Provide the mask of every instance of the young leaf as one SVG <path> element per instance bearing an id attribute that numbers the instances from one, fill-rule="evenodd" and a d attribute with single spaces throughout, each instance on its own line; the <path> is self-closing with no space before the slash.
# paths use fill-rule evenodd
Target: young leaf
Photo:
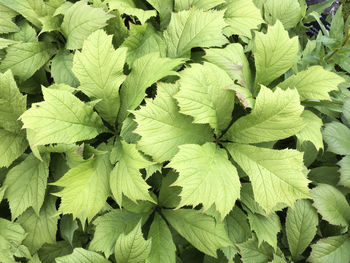
<path id="1" fill-rule="evenodd" d="M 66 84 L 73 87 L 77 87 L 79 84 L 79 82 L 75 75 L 74 75 L 72 71 L 73 63 L 73 54 L 68 51 L 64 51 L 59 53 L 52 59 L 51 64 L 51 74 L 56 84 Z"/>
<path id="2" fill-rule="evenodd" d="M 232 246 L 232 244 L 226 233 L 223 223 L 216 223 L 212 217 L 195 210 L 183 209 L 177 210 L 162 210 L 162 212 L 170 224 L 175 230 L 195 247 L 199 250 L 213 257 L 217 257 L 216 253 L 217 249 L 229 246 Z"/>
<path id="3" fill-rule="evenodd" d="M 179 178 L 171 185 L 182 187 L 181 195 L 181 201 L 178 207 L 189 205 L 196 206 L 202 202 L 204 210 L 208 210 L 214 203 L 222 218 L 223 218 L 230 212 L 236 201 L 240 196 L 240 184 L 238 175 L 235 167 L 229 161 L 226 151 L 217 147 L 214 143 L 207 143 L 202 146 L 190 144 L 179 146 L 179 151 L 172 159 L 168 166 L 179 172 Z"/>
<path id="4" fill-rule="evenodd" d="M 254 53 L 256 70 L 256 83 L 259 84 L 267 85 L 290 69 L 292 66 L 299 50 L 299 46 L 298 37 L 289 38 L 288 33 L 283 27 L 282 23 L 278 19 L 274 26 L 269 26 L 267 34 L 261 33 L 263 32 L 256 33 L 255 41 L 256 49 Z"/>
<path id="5" fill-rule="evenodd" d="M 73 263 L 71 262 L 78 263 L 110 263 L 110 261 L 106 259 L 98 253 L 86 250 L 82 248 L 75 248 L 72 254 L 65 256 L 56 258 L 56 263 Z"/>
<path id="6" fill-rule="evenodd" d="M 310 197 L 308 185 L 309 181 L 306 177 L 306 169 L 303 163 L 303 154 L 295 150 L 275 150 L 247 145 L 237 144 L 227 144 L 226 148 L 230 153 L 232 157 L 250 178 L 252 185 L 255 199 L 267 213 L 271 212 L 278 203 L 283 203 L 293 207 L 295 200 Z"/>
<path id="7" fill-rule="evenodd" d="M 333 236 L 323 239 L 319 240 L 316 244 L 312 245 L 312 251 L 308 260 L 312 263 L 327 263 L 331 262 L 344 263 L 348 263 L 350 256 L 350 238 L 348 234 L 340 236 Z"/>
<path id="8" fill-rule="evenodd" d="M 292 136 L 301 130 L 304 126 L 305 122 L 301 116 L 304 108 L 300 105 L 299 96 L 295 89 L 289 89 L 285 91 L 277 88 L 274 92 L 267 88 L 262 86 L 256 101 L 255 106 L 251 113 L 237 120 L 229 129 L 223 138 L 240 143 L 256 143 L 272 141 L 283 139 Z"/>
<path id="9" fill-rule="evenodd" d="M 260 11 L 254 4 L 252 0 L 226 0 L 227 4 L 226 5 L 226 9 L 224 17 L 226 22 L 229 26 L 224 29 L 225 34 L 229 36 L 234 35 L 239 35 L 251 38 L 251 30 L 257 29 L 260 24 L 264 22 L 261 16 Z"/>
<path id="10" fill-rule="evenodd" d="M 338 90 L 337 86 L 345 80 L 335 73 L 327 71 L 323 67 L 319 66 L 312 66 L 307 69 L 296 74 L 288 78 L 282 82 L 277 85 L 283 89 L 290 88 L 296 88 L 299 94 L 302 101 L 310 99 L 315 100 L 331 100 L 328 93 L 333 90 Z"/>
<path id="11" fill-rule="evenodd" d="M 148 263 L 176 263 L 175 254 L 176 248 L 173 240 L 172 235 L 166 223 L 162 217 L 157 213 L 155 215 L 148 234 L 148 240 L 152 240 L 151 249 L 150 253 L 146 261 Z"/>
<path id="12" fill-rule="evenodd" d="M 50 159 L 48 155 L 43 156 L 44 161 L 39 161 L 33 154 L 29 154 L 26 159 L 19 164 L 13 167 L 7 174 L 4 184 L 6 187 L 5 198 L 8 199 L 13 220 L 23 213 L 28 207 L 32 207 L 37 216 L 44 201 L 45 193 L 47 185 L 47 179 L 49 174 L 49 170 L 48 168 Z"/>
<path id="13" fill-rule="evenodd" d="M 307 123 L 302 130 L 299 131 L 296 135 L 300 144 L 302 144 L 307 141 L 311 142 L 315 146 L 316 150 L 323 149 L 324 145 L 323 144 L 323 140 L 321 130 L 322 125 L 323 127 L 323 123 L 322 121 L 317 115 L 310 111 L 306 110 L 301 115 Z"/>
<path id="14" fill-rule="evenodd" d="M 92 33 L 97 30 L 107 25 L 106 21 L 113 17 L 112 15 L 106 13 L 100 8 L 94 8 L 90 6 L 84 1 L 78 1 L 73 5 L 65 12 L 63 22 L 61 28 L 64 34 L 67 38 L 66 49 L 80 49 L 83 45 L 84 40 Z"/>
<path id="15" fill-rule="evenodd" d="M 143 235 L 141 229 L 141 222 L 140 220 L 136 227 L 127 235 L 123 234 L 120 235 L 116 243 L 115 250 L 115 258 L 118 263 L 134 263 L 145 262 L 151 250 L 151 240 L 144 240 Z"/>
<path id="16" fill-rule="evenodd" d="M 87 217 L 89 223 L 95 215 L 101 210 L 104 205 L 109 194 L 109 175 L 112 168 L 107 154 L 101 153 L 97 153 L 94 158 L 91 158 L 83 163 L 71 169 L 62 177 L 57 181 L 51 184 L 58 186 L 65 187 L 60 192 L 53 194 L 61 198 L 61 204 L 58 210 L 64 214 L 73 214 L 73 218 L 78 217 L 84 225 Z"/>
<path id="17" fill-rule="evenodd" d="M 328 151 L 334 152 L 334 153 L 342 155 L 350 155 L 350 130 L 348 127 L 341 123 L 337 122 L 332 122 L 327 124 L 326 123 L 323 133 L 324 139 L 327 144 L 328 148 Z"/>
<path id="18" fill-rule="evenodd" d="M 314 205 L 319 213 L 323 216 L 322 217 L 330 223 L 335 225 L 348 226 L 350 222 L 350 207 L 345 197 L 339 190 L 332 186 L 327 184 L 318 184 L 318 186 L 314 188 L 310 191 L 314 199 Z"/>
<path id="19" fill-rule="evenodd" d="M 209 126 L 201 125 L 192 123 L 192 118 L 188 116 L 183 115 L 178 112 L 178 108 L 175 101 L 172 97 L 174 94 L 178 92 L 178 87 L 173 84 L 158 83 L 158 89 L 157 96 L 155 100 L 146 99 L 146 106 L 142 106 L 140 110 L 134 112 L 138 126 L 135 132 L 141 135 L 141 139 L 138 143 L 138 148 L 142 151 L 152 156 L 154 161 L 161 162 L 171 159 L 178 151 L 178 146 L 185 144 L 202 144 L 213 139 L 213 135 Z"/>
<path id="20" fill-rule="evenodd" d="M 345 156 L 339 163 L 338 161 L 338 165 L 340 165 L 340 179 L 339 184 L 344 186 L 350 188 L 350 156 Z"/>
<path id="21" fill-rule="evenodd" d="M 80 89 L 93 100 L 96 99 L 102 99 L 96 106 L 97 111 L 100 113 L 101 117 L 112 125 L 115 123 L 119 109 L 120 103 L 119 92 L 119 88 L 125 77 L 123 73 L 127 50 L 126 48 L 122 48 L 115 50 L 112 44 L 112 36 L 108 36 L 103 30 L 97 30 L 88 37 L 85 41 L 81 52 L 77 51 L 74 56 L 73 67 L 73 71 L 81 83 L 79 89 Z"/>
<path id="22" fill-rule="evenodd" d="M 287 30 L 296 26 L 302 17 L 302 10 L 298 0 L 286 0 L 282 2 L 278 0 L 267 0 L 264 5 L 265 15 L 266 21 L 271 24 L 274 24 L 277 20 L 281 21 L 285 29 Z"/>
<path id="23" fill-rule="evenodd" d="M 194 64 L 180 73 L 179 88 L 179 92 L 174 96 L 178 101 L 181 113 L 192 116 L 194 119 L 193 123 L 209 124 L 215 131 L 216 135 L 220 135 L 221 131 L 227 128 L 231 121 L 231 117 L 234 106 L 235 93 L 227 88 L 234 84 L 226 72 L 213 64 L 205 62 L 203 65 L 199 64 Z"/>
<path id="24" fill-rule="evenodd" d="M 224 11 L 204 11 L 192 8 L 194 9 L 178 12 L 172 14 L 170 23 L 164 34 L 167 44 L 169 57 L 189 57 L 191 49 L 195 47 L 204 47 L 221 46 L 227 43 L 227 39 L 223 36 L 222 31 L 226 24 L 223 19 Z"/>
<path id="25" fill-rule="evenodd" d="M 23 127 L 34 131 L 33 146 L 54 143 L 64 143 L 68 144 L 83 140 L 92 139 L 105 130 L 102 121 L 99 116 L 95 113 L 91 107 L 81 101 L 72 94 L 70 92 L 56 89 L 51 89 L 43 88 L 44 101 L 34 105 L 20 117 L 24 124 Z"/>
<path id="26" fill-rule="evenodd" d="M 316 210 L 312 206 L 310 200 L 298 200 L 295 204 L 295 209 L 289 208 L 288 209 L 286 220 L 286 231 L 289 248 L 291 252 L 293 259 L 296 260 L 301 255 L 311 242 L 316 234 L 318 222 L 318 216 Z"/>

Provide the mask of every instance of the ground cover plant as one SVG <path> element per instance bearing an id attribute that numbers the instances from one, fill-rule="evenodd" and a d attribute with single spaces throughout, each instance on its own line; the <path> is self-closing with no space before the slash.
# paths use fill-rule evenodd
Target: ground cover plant
<path id="1" fill-rule="evenodd" d="M 94 263 L 253 262 L 325 262 L 348 263 L 350 259 L 350 208 L 349 204 L 350 174 L 350 55 L 349 50 L 350 18 L 344 17 L 343 6 L 325 19 L 331 24 L 329 28 L 320 20 L 320 14 L 334 2 L 328 1 L 308 7 L 304 0 L 96 0 L 89 1 L 45 0 L 0 0 L 0 262 L 61 263 Z"/>

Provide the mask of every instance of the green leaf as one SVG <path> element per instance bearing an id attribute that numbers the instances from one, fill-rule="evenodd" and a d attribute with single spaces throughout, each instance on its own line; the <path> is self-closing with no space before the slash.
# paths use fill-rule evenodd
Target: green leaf
<path id="1" fill-rule="evenodd" d="M 14 11 L 5 5 L 1 3 L 6 1 L 3 0 L 1 1 L 0 2 L 0 32 L 1 34 L 5 34 L 14 32 L 18 32 L 20 29 L 12 20 L 17 14 L 18 13 Z"/>
<path id="2" fill-rule="evenodd" d="M 30 263 L 42 263 L 40 260 L 40 259 L 38 255 L 39 254 L 35 254 L 29 262 Z"/>
<path id="3" fill-rule="evenodd" d="M 265 263 L 272 259 L 273 257 L 273 249 L 267 243 L 263 243 L 259 247 L 258 241 L 254 238 L 251 239 L 241 244 L 236 245 L 239 247 L 242 258 L 243 263 Z"/>
<path id="4" fill-rule="evenodd" d="M 289 38 L 288 31 L 285 30 L 281 22 L 277 20 L 274 26 L 269 26 L 266 34 L 260 32 L 256 33 L 255 40 L 255 44 L 256 48 L 254 53 L 256 70 L 256 83 L 266 85 L 270 84 L 275 79 L 283 74 L 293 66 L 295 59 L 299 50 L 299 46 L 298 37 Z"/>
<path id="5" fill-rule="evenodd" d="M 0 128 L 0 167 L 9 167 L 16 159 L 22 155 L 28 146 L 28 143 L 25 136 L 25 132 L 21 131 L 16 133 L 11 132 Z"/>
<path id="6" fill-rule="evenodd" d="M 73 63 L 73 54 L 68 51 L 64 51 L 59 53 L 52 59 L 51 64 L 51 74 L 56 84 L 66 84 L 73 87 L 77 87 L 79 84 L 79 82 L 75 75 L 74 75 L 72 71 Z"/>
<path id="7" fill-rule="evenodd" d="M 238 35 L 247 37 L 251 39 L 251 30 L 257 29 L 260 24 L 264 22 L 261 16 L 260 11 L 254 4 L 252 0 L 226 0 L 227 4 L 226 5 L 226 11 L 224 15 L 225 21 L 229 26 L 224 30 L 225 34 L 229 36 L 234 35 Z"/>
<path id="8" fill-rule="evenodd" d="M 150 53 L 136 60 L 133 64 L 132 71 L 128 76 L 121 89 L 120 93 L 121 103 L 121 107 L 120 112 L 118 118 L 119 123 L 123 121 L 127 116 L 129 110 L 133 110 L 137 108 L 144 98 L 145 96 L 146 89 L 159 80 L 167 76 L 176 76 L 179 74 L 172 70 L 180 65 L 185 61 L 183 59 L 179 59 L 161 58 L 159 53 Z"/>
<path id="9" fill-rule="evenodd" d="M 214 8 L 219 5 L 225 3 L 225 0 L 176 0 L 174 4 L 174 11 L 177 12 L 184 10 L 187 10 L 194 7 L 195 8 L 207 11 Z"/>
<path id="10" fill-rule="evenodd" d="M 44 201 L 45 193 L 47 185 L 47 180 L 49 173 L 49 155 L 44 156 L 44 161 L 40 161 L 31 153 L 26 159 L 19 164 L 13 167 L 7 174 L 4 184 L 6 187 L 5 198 L 8 199 L 13 220 L 23 213 L 28 207 L 32 207 L 36 214 L 38 215 L 41 207 Z"/>
<path id="11" fill-rule="evenodd" d="M 161 207 L 172 208 L 174 208 L 178 206 L 180 202 L 180 196 L 179 196 L 182 190 L 181 187 L 177 186 L 173 186 L 173 184 L 176 180 L 178 176 L 178 174 L 172 170 L 170 170 L 162 180 L 160 189 L 159 193 L 158 202 Z"/>
<path id="12" fill-rule="evenodd" d="M 94 235 L 89 247 L 91 250 L 100 251 L 104 253 L 107 258 L 114 253 L 114 249 L 118 238 L 123 232 L 126 233 L 130 232 L 137 224 L 140 220 L 144 214 L 136 214 L 123 210 L 115 209 L 108 213 L 98 217 L 93 223 L 96 227 Z"/>
<path id="13" fill-rule="evenodd" d="M 134 112 L 138 126 L 135 132 L 141 135 L 141 139 L 138 143 L 138 148 L 145 153 L 153 157 L 153 161 L 162 162 L 171 159 L 178 151 L 178 146 L 185 144 L 201 144 L 213 140 L 213 136 L 209 126 L 201 125 L 192 123 L 192 118 L 188 116 L 183 115 L 178 112 L 178 108 L 175 101 L 172 97 L 178 90 L 177 85 L 161 83 L 158 84 L 157 96 L 155 100 L 146 99 L 146 106 L 142 106 L 140 110 Z"/>
<path id="14" fill-rule="evenodd" d="M 55 262 L 58 263 L 73 263 L 71 262 L 78 263 L 110 263 L 110 261 L 106 259 L 98 253 L 86 250 L 82 248 L 75 248 L 72 254 L 62 257 L 56 258 Z"/>
<path id="15" fill-rule="evenodd" d="M 196 210 L 184 209 L 180 209 L 178 210 L 162 210 L 162 212 L 172 227 L 182 236 L 196 248 L 206 254 L 216 258 L 217 257 L 216 250 L 223 247 L 232 246 L 232 244 L 226 233 L 223 223 L 216 223 L 214 219 L 210 216 L 204 214 Z"/>
<path id="16" fill-rule="evenodd" d="M 252 213 L 248 213 L 248 217 L 251 229 L 256 233 L 258 239 L 258 243 L 260 247 L 264 241 L 270 245 L 276 250 L 277 248 L 277 235 L 281 230 L 281 224 L 278 216 L 274 213 L 272 213 L 265 217 L 265 216 L 258 214 Z"/>
<path id="17" fill-rule="evenodd" d="M 160 25 L 162 30 L 166 28 L 170 21 L 171 15 L 171 13 L 173 9 L 174 1 L 172 0 L 147 0 L 147 2 L 151 4 L 158 12 L 160 17 Z"/>
<path id="18" fill-rule="evenodd" d="M 329 262 L 346 263 L 349 261 L 350 255 L 350 238 L 348 234 L 340 236 L 334 236 L 319 240 L 316 244 L 312 245 L 312 251 L 310 257 L 307 259 L 312 263 L 327 263 Z"/>
<path id="19" fill-rule="evenodd" d="M 333 90 L 338 90 L 337 86 L 345 80 L 335 73 L 327 71 L 323 67 L 319 66 L 312 66 L 307 69 L 296 74 L 288 78 L 284 81 L 277 85 L 283 89 L 290 88 L 296 88 L 299 94 L 302 101 L 310 99 L 313 100 L 330 100 L 329 92 Z"/>
<path id="20" fill-rule="evenodd" d="M 55 259 L 71 253 L 73 252 L 73 250 L 70 244 L 66 241 L 59 241 L 54 244 L 44 244 L 42 248 L 38 251 L 38 254 L 42 262 L 43 263 L 50 263 L 55 262 Z"/>
<path id="21" fill-rule="evenodd" d="M 98 30 L 91 34 L 85 41 L 81 52 L 77 51 L 74 56 L 73 67 L 73 71 L 79 80 L 80 81 L 80 85 L 79 89 L 89 96 L 91 100 L 102 99 L 96 106 L 97 111 L 100 113 L 101 117 L 112 125 L 115 123 L 119 109 L 120 104 L 119 91 L 119 87 L 125 79 L 123 72 L 123 68 L 125 63 L 127 48 L 122 48 L 115 50 L 112 44 L 112 36 L 108 36 L 103 30 Z"/>
<path id="22" fill-rule="evenodd" d="M 80 49 L 83 45 L 84 40 L 92 33 L 97 30 L 107 25 L 106 21 L 113 17 L 112 15 L 105 13 L 104 9 L 98 8 L 94 8 L 90 6 L 84 1 L 78 1 L 73 5 L 65 12 L 63 22 L 61 26 L 62 31 L 67 38 L 66 49 Z"/>
<path id="23" fill-rule="evenodd" d="M 327 124 L 326 123 L 323 133 L 324 139 L 327 144 L 328 148 L 327 147 L 328 150 L 337 154 L 344 155 L 350 155 L 350 130 L 348 127 L 341 123 L 337 122 L 332 122 Z"/>
<path id="24" fill-rule="evenodd" d="M 8 39 L 10 39 L 14 41 L 23 42 L 38 42 L 37 32 L 36 31 L 27 21 L 23 20 L 18 23 L 19 29 L 19 31 L 8 35 Z"/>
<path id="25" fill-rule="evenodd" d="M 300 5 L 298 0 L 287 0 L 282 2 L 277 0 L 267 0 L 264 5 L 265 17 L 266 21 L 270 24 L 274 24 L 277 20 L 281 21 L 285 29 L 287 30 L 292 28 L 298 24 L 302 17 L 302 9 Z"/>
<path id="26" fill-rule="evenodd" d="M 110 185 L 112 193 L 118 205 L 122 207 L 122 199 L 124 195 L 134 202 L 137 202 L 137 200 L 147 200 L 151 202 L 155 202 L 154 201 L 149 194 L 147 190 L 151 187 L 143 180 L 141 173 L 138 171 L 149 166 L 153 163 L 148 161 L 137 151 L 135 144 L 128 144 L 122 141 L 117 147 L 117 151 L 120 156 L 119 161 L 113 169 L 111 173 L 110 180 Z"/>
<path id="27" fill-rule="evenodd" d="M 223 36 L 222 31 L 226 25 L 223 18 L 224 11 L 204 11 L 192 8 L 194 9 L 178 12 L 172 14 L 170 23 L 164 34 L 167 44 L 169 57 L 189 57 L 191 49 L 195 47 L 204 47 L 221 46 L 227 43 L 227 39 Z"/>
<path id="28" fill-rule="evenodd" d="M 295 205 L 295 209 L 288 208 L 286 220 L 286 233 L 290 251 L 294 260 L 296 260 L 304 251 L 309 245 L 313 239 L 315 235 L 317 230 L 318 220 L 318 216 L 316 210 L 312 206 L 310 200 L 298 200 Z"/>
<path id="29" fill-rule="evenodd" d="M 267 213 L 271 212 L 278 203 L 283 203 L 293 208 L 295 200 L 310 197 L 308 185 L 309 181 L 306 177 L 306 169 L 303 163 L 303 154 L 295 150 L 275 150 L 240 144 L 227 144 L 226 148 L 230 153 L 232 157 L 250 178 L 252 185 L 255 199 Z"/>
<path id="30" fill-rule="evenodd" d="M 71 169 L 62 177 L 57 181 L 51 184 L 65 188 L 54 195 L 61 197 L 59 212 L 66 214 L 72 213 L 74 218 L 78 217 L 84 225 L 87 217 L 89 223 L 95 215 L 102 209 L 110 192 L 109 187 L 109 175 L 112 169 L 109 161 L 108 154 L 102 153 L 97 153 L 94 158 L 91 158 L 83 163 Z"/>
<path id="31" fill-rule="evenodd" d="M 258 96 L 257 95 L 255 106 L 251 113 L 241 118 L 234 122 L 223 138 L 240 143 L 256 143 L 272 141 L 288 138 L 301 130 L 304 126 L 305 122 L 301 116 L 304 108 L 300 105 L 299 96 L 295 89 L 289 89 L 285 91 L 277 88 L 274 92 L 267 88 L 262 86 Z"/>
<path id="32" fill-rule="evenodd" d="M 173 240 L 172 235 L 166 223 L 162 217 L 157 213 L 155 215 L 148 234 L 148 240 L 152 240 L 151 249 L 150 253 L 146 261 L 148 263 L 176 263 L 175 254 L 176 248 Z"/>
<path id="33" fill-rule="evenodd" d="M 60 234 L 62 238 L 69 242 L 69 244 L 73 246 L 73 239 L 75 231 L 79 228 L 77 221 L 78 220 L 73 220 L 73 219 L 72 215 L 63 215 L 60 221 Z"/>
<path id="34" fill-rule="evenodd" d="M 323 139 L 321 131 L 321 127 L 323 126 L 323 123 L 321 119 L 315 114 L 311 111 L 305 110 L 301 115 L 306 122 L 307 123 L 296 135 L 300 144 L 302 144 L 307 141 L 311 142 L 315 146 L 316 150 L 323 149 L 324 145 L 323 144 Z"/>
<path id="35" fill-rule="evenodd" d="M 27 246 L 32 253 L 36 252 L 44 243 L 53 244 L 56 242 L 56 237 L 58 217 L 56 214 L 56 207 L 55 203 L 57 198 L 52 197 L 48 197 L 45 201 L 38 215 L 32 208 L 26 210 L 18 219 L 18 224 L 19 222 L 27 233 L 26 237 L 22 243 Z"/>
<path id="36" fill-rule="evenodd" d="M 203 65 L 199 64 L 194 64 L 180 73 L 179 88 L 179 92 L 174 96 L 178 101 L 181 113 L 192 116 L 194 119 L 194 123 L 206 124 L 207 122 L 215 131 L 216 135 L 219 135 L 221 131 L 227 128 L 231 121 L 231 117 L 234 106 L 234 99 L 235 95 L 233 91 L 226 89 L 230 86 L 234 84 L 226 72 L 213 64 L 205 62 Z"/>
<path id="37" fill-rule="evenodd" d="M 43 25 L 41 30 L 40 33 L 41 34 L 45 32 L 50 32 L 61 29 L 60 28 L 60 26 L 62 22 L 62 18 L 61 16 L 57 16 L 47 15 L 49 16 L 40 17 L 39 20 L 41 23 Z"/>
<path id="38" fill-rule="evenodd" d="M 43 88 L 42 90 L 45 101 L 32 105 L 32 108 L 26 111 L 20 118 L 24 124 L 23 128 L 33 130 L 34 136 L 31 145 L 35 146 L 53 143 L 64 143 L 68 144 L 83 140 L 92 139 L 105 130 L 102 121 L 99 116 L 95 113 L 91 107 L 81 101 L 72 94 L 70 92 L 56 89 L 49 89 Z"/>
<path id="39" fill-rule="evenodd" d="M 0 49 L 4 49 L 11 45 L 18 43 L 18 42 L 13 40 L 4 38 L 0 38 Z M 0 23 L 0 28 L 1 26 L 1 22 Z M 1 18 L 0 20 L 1 21 Z"/>
<path id="40" fill-rule="evenodd" d="M 143 235 L 141 229 L 141 222 L 140 220 L 136 227 L 127 235 L 123 234 L 120 235 L 116 243 L 115 250 L 115 258 L 118 263 L 134 263 L 145 262 L 151 250 L 151 240 L 144 240 Z"/>
<path id="41" fill-rule="evenodd" d="M 5 58 L 2 62 L 0 66 L 0 71 L 5 71 L 11 69 L 14 75 L 18 77 L 20 81 L 24 81 L 28 79 L 47 62 L 50 58 L 55 52 L 54 47 L 50 44 L 46 42 L 32 42 L 28 43 L 20 43 L 12 45 L 7 48 L 7 53 Z"/>
<path id="42" fill-rule="evenodd" d="M 179 151 L 172 159 L 168 166 L 179 172 L 179 178 L 171 185 L 182 187 L 181 195 L 181 201 L 178 207 L 189 205 L 195 207 L 202 202 L 204 210 L 208 210 L 214 203 L 222 218 L 223 218 L 230 212 L 236 201 L 240 196 L 240 183 L 236 168 L 229 161 L 226 151 L 217 147 L 214 143 L 207 143 L 202 146 L 190 144 L 179 146 Z"/>
<path id="43" fill-rule="evenodd" d="M 345 156 L 339 163 L 338 161 L 338 165 L 340 165 L 340 179 L 339 184 L 344 186 L 350 188 L 350 156 Z"/>
<path id="44" fill-rule="evenodd" d="M 323 219 L 327 220 L 330 223 L 335 225 L 348 226 L 350 222 L 350 207 L 344 195 L 339 190 L 332 186 L 327 184 L 320 184 L 316 187 L 310 191 L 314 199 L 314 205 L 319 213 L 322 215 Z"/>

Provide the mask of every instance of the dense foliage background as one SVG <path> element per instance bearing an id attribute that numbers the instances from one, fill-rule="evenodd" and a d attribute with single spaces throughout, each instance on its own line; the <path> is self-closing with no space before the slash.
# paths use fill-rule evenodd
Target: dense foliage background
<path id="1" fill-rule="evenodd" d="M 335 2 L 330 0 L 308 7 L 304 0 L 82 0 L 0 0 L 0 262 L 61 263 L 104 263 L 245 262 L 279 262 L 350 263 L 350 91 L 350 32 L 349 3 L 345 0 L 338 10 L 323 12 Z"/>

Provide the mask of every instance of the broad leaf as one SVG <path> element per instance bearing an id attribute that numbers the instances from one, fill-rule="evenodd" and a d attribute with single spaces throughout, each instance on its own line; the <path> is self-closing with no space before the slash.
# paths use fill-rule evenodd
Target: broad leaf
<path id="1" fill-rule="evenodd" d="M 71 262 L 78 263 L 110 263 L 110 261 L 106 259 L 98 253 L 86 250 L 82 248 L 75 248 L 72 254 L 62 257 L 60 257 L 56 258 L 55 262 L 58 263 L 73 263 Z"/>
<path id="2" fill-rule="evenodd" d="M 229 161 L 226 151 L 217 147 L 214 143 L 207 143 L 202 146 L 190 144 L 179 146 L 179 151 L 172 159 L 168 166 L 179 172 L 179 178 L 171 185 L 183 187 L 180 195 L 181 201 L 178 207 L 189 205 L 195 207 L 202 202 L 204 210 L 208 210 L 214 203 L 222 218 L 223 218 L 230 212 L 236 201 L 240 196 L 240 184 L 238 175 L 235 167 Z"/>
<path id="3" fill-rule="evenodd" d="M 273 257 L 273 248 L 268 245 L 267 243 L 263 243 L 263 244 L 259 246 L 258 241 L 254 238 L 253 238 L 243 243 L 238 245 L 240 252 L 242 256 L 242 261 L 245 263 L 265 263 L 272 259 Z"/>
<path id="4" fill-rule="evenodd" d="M 161 162 L 171 159 L 178 151 L 177 147 L 183 144 L 201 144 L 213 140 L 213 136 L 209 126 L 192 123 L 192 118 L 188 116 L 183 115 L 178 112 L 178 107 L 175 101 L 172 97 L 178 90 L 177 86 L 172 84 L 158 84 L 157 96 L 155 100 L 146 99 L 146 106 L 142 106 L 140 110 L 134 112 L 138 126 L 135 132 L 141 135 L 141 139 L 138 143 L 138 148 L 147 154 L 152 156 L 154 161 Z"/>
<path id="5" fill-rule="evenodd" d="M 1 34 L 5 34 L 13 32 L 18 32 L 20 29 L 12 20 L 17 14 L 18 13 L 6 6 L 9 2 L 4 0 L 1 0 L 0 3 L 0 32 Z"/>
<path id="6" fill-rule="evenodd" d="M 320 66 L 312 66 L 307 69 L 296 74 L 288 78 L 283 82 L 278 84 L 278 86 L 284 89 L 289 88 L 296 88 L 299 94 L 302 101 L 310 99 L 313 100 L 331 100 L 328 93 L 333 90 L 338 90 L 337 86 L 345 80 L 335 73 L 327 71 Z"/>
<path id="7" fill-rule="evenodd" d="M 51 74 L 56 84 L 60 84 L 61 83 L 66 84 L 73 87 L 77 87 L 79 84 L 79 82 L 75 75 L 74 75 L 72 71 L 73 63 L 73 54 L 68 51 L 65 51 L 58 54 L 52 59 L 51 64 Z"/>
<path id="8" fill-rule="evenodd" d="M 255 143 L 273 141 L 287 138 L 299 132 L 304 127 L 305 122 L 301 116 L 304 108 L 300 105 L 299 96 L 295 89 L 291 90 L 291 89 L 284 91 L 278 88 L 274 92 L 267 88 L 262 86 L 258 96 L 257 95 L 255 106 L 251 113 L 237 120 L 229 129 L 223 138 L 240 143 Z"/>
<path id="9" fill-rule="evenodd" d="M 350 129 L 346 126 L 343 124 L 339 122 L 332 122 L 327 124 L 326 123 L 323 133 L 324 139 L 327 144 L 328 148 L 328 151 L 334 152 L 334 153 L 342 155 L 350 155 Z"/>
<path id="10" fill-rule="evenodd" d="M 170 23 L 164 34 L 167 44 L 169 57 L 189 57 L 191 49 L 195 47 L 204 47 L 221 46 L 228 42 L 222 33 L 223 29 L 226 25 L 223 18 L 224 12 L 222 11 L 204 11 L 192 8 L 192 9 L 172 14 Z"/>
<path id="11" fill-rule="evenodd" d="M 227 128 L 231 121 L 231 117 L 234 106 L 234 99 L 235 95 L 233 91 L 226 88 L 234 84 L 226 72 L 213 64 L 205 62 L 203 65 L 199 64 L 194 64 L 180 73 L 179 88 L 179 92 L 174 96 L 178 101 L 181 113 L 192 116 L 194 119 L 193 123 L 209 124 L 215 131 L 216 135 L 220 135 L 221 131 Z"/>
<path id="12" fill-rule="evenodd" d="M 344 186 L 350 188 L 350 156 L 346 156 L 337 164 L 340 165 L 340 179 L 339 184 Z"/>
<path id="13" fill-rule="evenodd" d="M 296 57 L 299 50 L 299 43 L 297 37 L 289 38 L 288 31 L 285 30 L 281 22 L 277 20 L 274 26 L 269 26 L 266 34 L 262 33 L 263 32 L 256 33 L 255 40 L 256 49 L 254 53 L 256 70 L 256 83 L 259 84 L 267 85 L 280 76 L 293 66 Z"/>
<path id="14" fill-rule="evenodd" d="M 223 223 L 216 223 L 212 217 L 195 210 L 181 209 L 177 210 L 162 210 L 162 212 L 170 224 L 175 230 L 195 247 L 199 250 L 211 256 L 216 257 L 216 250 L 224 247 L 231 246 L 232 244 L 226 233 Z"/>
<path id="15" fill-rule="evenodd" d="M 59 241 L 54 244 L 44 244 L 42 248 L 38 251 L 38 254 L 42 262 L 43 263 L 50 263 L 55 262 L 55 259 L 69 254 L 73 252 L 73 249 L 70 244 L 66 241 Z"/>
<path id="16" fill-rule="evenodd" d="M 313 144 L 317 150 L 322 149 L 323 149 L 324 145 L 323 144 L 323 139 L 321 131 L 321 127 L 323 126 L 323 122 L 322 121 L 317 115 L 310 111 L 306 110 L 301 115 L 306 122 L 307 123 L 296 135 L 300 144 L 304 144 L 303 143 L 308 141 L 312 143 L 314 143 Z"/>
<path id="17" fill-rule="evenodd" d="M 11 132 L 0 128 L 0 167 L 9 167 L 16 159 L 22 155 L 28 146 L 28 143 L 25 136 L 25 132 L 23 131 L 16 133 Z"/>
<path id="18" fill-rule="evenodd" d="M 158 202 L 161 207 L 172 208 L 176 208 L 179 204 L 181 199 L 180 196 L 179 196 L 182 190 L 181 187 L 172 185 L 176 180 L 178 178 L 178 174 L 172 170 L 167 173 L 167 174 L 162 180 L 160 189 L 159 193 Z"/>
<path id="19" fill-rule="evenodd" d="M 271 24 L 274 24 L 277 20 L 281 21 L 284 26 L 287 30 L 296 26 L 302 17 L 302 9 L 300 5 L 298 0 L 285 0 L 282 2 L 278 0 L 267 0 L 264 5 L 265 15 L 266 21 Z"/>
<path id="20" fill-rule="evenodd" d="M 225 0 L 176 0 L 174 4 L 174 11 L 177 12 L 184 10 L 187 10 L 194 7 L 195 8 L 200 9 L 206 11 L 210 10 L 219 5 L 225 3 Z"/>
<path id="21" fill-rule="evenodd" d="M 31 109 L 28 110 L 20 117 L 24 124 L 23 127 L 34 131 L 34 137 L 32 143 L 33 146 L 54 143 L 64 143 L 68 144 L 83 140 L 91 139 L 95 137 L 101 132 L 105 130 L 102 121 L 99 116 L 95 113 L 91 107 L 85 104 L 72 94 L 70 92 L 61 90 L 43 88 L 44 101 L 33 105 Z"/>
<path id="22" fill-rule="evenodd" d="M 306 169 L 303 163 L 303 154 L 295 150 L 275 150 L 240 144 L 227 144 L 226 147 L 234 160 L 251 179 L 255 199 L 267 213 L 271 212 L 278 203 L 283 203 L 293 207 L 295 200 L 310 197 L 308 185 L 309 181 L 306 177 Z"/>
<path id="23" fill-rule="evenodd" d="M 91 100 L 100 99 L 101 101 L 97 103 L 96 108 L 100 115 L 104 119 L 112 125 L 115 123 L 120 105 L 119 88 L 125 78 L 123 72 L 126 56 L 127 49 L 123 48 L 115 50 L 112 44 L 112 36 L 108 36 L 103 30 L 98 30 L 91 34 L 85 41 L 81 52 L 77 51 L 74 56 L 73 69 L 74 73 L 80 81 L 80 85 L 79 89 L 89 96 Z"/>

